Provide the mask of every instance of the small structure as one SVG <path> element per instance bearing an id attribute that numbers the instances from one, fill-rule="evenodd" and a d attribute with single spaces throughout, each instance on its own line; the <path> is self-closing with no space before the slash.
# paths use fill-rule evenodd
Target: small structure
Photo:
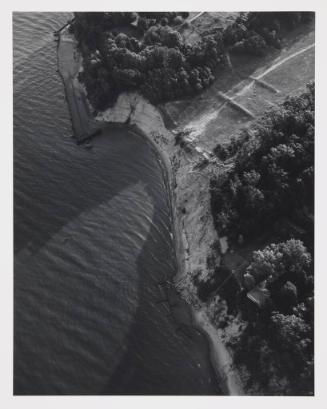
<path id="1" fill-rule="evenodd" d="M 248 291 L 247 296 L 247 298 L 251 301 L 258 307 L 261 309 L 265 307 L 269 303 L 270 299 L 270 294 L 269 290 L 265 287 L 266 285 L 266 281 L 262 281 L 259 285 L 255 286 L 252 290 Z"/>

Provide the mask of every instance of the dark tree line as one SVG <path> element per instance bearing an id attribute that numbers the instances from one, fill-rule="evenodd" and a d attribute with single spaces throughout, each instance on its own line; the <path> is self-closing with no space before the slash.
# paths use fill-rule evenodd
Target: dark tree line
<path id="1" fill-rule="evenodd" d="M 314 17 L 314 13 L 308 12 L 252 12 L 248 13 L 241 13 L 240 17 L 236 19 L 235 23 L 226 28 L 224 35 L 224 43 L 237 50 L 260 56 L 265 54 L 268 47 L 281 48 L 281 42 L 283 33 L 303 23 L 309 22 Z"/>
<path id="2" fill-rule="evenodd" d="M 183 38 L 177 29 L 188 16 L 188 12 L 97 13 L 99 12 L 87 13 L 75 13 L 75 18 L 70 28 L 77 38 L 84 61 L 84 70 L 80 76 L 80 80 L 85 83 L 89 99 L 95 109 L 103 109 L 114 102 L 120 92 L 137 90 L 151 102 L 155 104 L 160 102 L 178 99 L 200 92 L 214 81 L 216 67 L 224 65 L 226 50 L 231 47 L 242 48 L 247 52 L 257 53 L 264 41 L 264 48 L 275 43 L 269 40 L 275 26 L 284 27 L 284 21 L 295 20 L 298 13 L 249 13 L 240 16 L 235 23 L 223 31 L 215 30 L 205 35 L 200 42 L 191 46 L 185 43 Z M 301 13 L 299 22 L 305 20 Z"/>
<path id="3" fill-rule="evenodd" d="M 280 106 L 267 112 L 251 129 L 244 132 L 239 139 L 233 141 L 228 147 L 220 146 L 216 151 L 220 157 L 226 158 L 234 155 L 235 165 L 222 183 L 220 179 L 211 179 L 211 186 L 212 210 L 217 229 L 220 234 L 227 234 L 232 240 L 236 240 L 240 234 L 245 238 L 249 238 L 275 226 L 285 218 L 302 227 L 311 234 L 313 230 L 312 218 L 314 203 L 314 83 L 307 85 L 307 91 L 299 96 L 289 98 Z"/>
<path id="4" fill-rule="evenodd" d="M 305 303 L 299 304 L 292 314 L 286 314 L 275 312 L 268 316 L 262 313 L 260 319 L 249 323 L 240 340 L 232 342 L 235 353 L 234 357 L 236 365 L 245 365 L 252 375 L 246 387 L 252 387 L 256 381 L 263 392 L 268 395 L 300 395 L 313 395 L 314 387 L 313 326 L 308 323 L 306 317 L 313 315 L 312 299 Z"/>
<path id="5" fill-rule="evenodd" d="M 116 99 L 117 95 L 123 91 L 137 90 L 153 103 L 175 99 L 198 92 L 209 85 L 214 79 L 212 68 L 220 61 L 219 52 L 222 56 L 222 49 L 218 50 L 218 43 L 223 41 L 219 36 L 206 38 L 200 46 L 193 48 L 185 45 L 180 33 L 173 28 L 170 24 L 176 25 L 180 21 L 176 18 L 186 18 L 188 13 L 138 13 L 137 22 L 134 28 L 136 33 L 141 39 L 123 33 L 115 34 L 114 29 L 123 24 L 129 24 L 135 21 L 135 13 L 103 13 L 102 18 L 100 13 L 77 13 L 72 30 L 77 38 L 84 57 L 84 71 L 79 78 L 85 83 L 90 101 L 96 109 L 102 109 Z M 116 15 L 114 19 L 109 18 L 108 14 Z"/>

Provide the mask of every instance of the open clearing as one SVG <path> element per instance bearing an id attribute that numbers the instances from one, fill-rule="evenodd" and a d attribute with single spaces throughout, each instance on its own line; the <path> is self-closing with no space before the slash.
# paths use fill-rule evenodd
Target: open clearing
<path id="1" fill-rule="evenodd" d="M 187 28 L 183 27 L 181 31 L 185 39 L 188 44 L 193 44 L 201 40 L 201 35 L 211 31 L 212 27 L 219 28 L 224 28 L 233 22 L 239 14 L 238 12 L 232 12 L 228 13 L 224 12 L 202 12 L 200 13 L 190 13 L 189 17 L 187 20 L 188 24 Z"/>
<path id="2" fill-rule="evenodd" d="M 231 55 L 232 70 L 228 69 L 216 73 L 217 79 L 207 90 L 192 98 L 163 104 L 163 108 L 181 129 L 191 129 L 190 138 L 198 147 L 210 152 L 218 143 L 226 143 L 242 129 L 250 124 L 254 118 L 260 117 L 268 108 L 284 101 L 287 96 L 300 93 L 308 82 L 314 79 L 314 60 L 315 52 L 314 23 L 295 30 L 288 35 L 283 42 L 283 50 L 271 50 L 266 57 L 250 57 L 246 55 Z M 203 18 L 208 18 L 206 14 L 202 14 L 194 23 L 199 22 Z"/>

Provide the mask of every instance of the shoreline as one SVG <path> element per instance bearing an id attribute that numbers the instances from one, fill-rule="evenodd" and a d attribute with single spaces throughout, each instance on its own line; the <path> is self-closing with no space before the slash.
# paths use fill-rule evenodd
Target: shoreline
<path id="1" fill-rule="evenodd" d="M 63 80 L 67 100 L 75 134 L 78 144 L 90 138 L 98 131 L 112 125 L 120 125 L 127 126 L 150 143 L 158 157 L 161 166 L 164 172 L 169 198 L 177 271 L 173 278 L 175 291 L 179 293 L 182 301 L 187 303 L 191 316 L 191 326 L 205 336 L 207 341 L 210 355 L 210 363 L 215 373 L 217 383 L 225 395 L 243 395 L 240 381 L 232 366 L 231 355 L 220 338 L 217 330 L 210 324 L 208 316 L 194 293 L 194 286 L 190 272 L 201 267 L 205 275 L 207 269 L 205 260 L 197 260 L 198 253 L 192 254 L 192 247 L 199 249 L 208 249 L 217 238 L 213 223 L 210 219 L 208 204 L 208 190 L 203 204 L 198 206 L 196 200 L 192 208 L 197 214 L 192 223 L 188 222 L 189 213 L 186 217 L 180 204 L 188 201 L 187 196 L 190 190 L 187 178 L 190 168 L 186 156 L 179 146 L 175 146 L 175 135 L 166 128 L 160 111 L 136 93 L 124 93 L 119 96 L 114 106 L 99 114 L 94 118 L 91 114 L 85 91 L 77 79 L 81 64 L 81 58 L 78 53 L 73 37 L 66 33 L 67 28 L 59 34 L 58 53 L 58 70 Z M 197 186 L 192 186 L 197 196 L 192 200 L 201 198 L 205 193 L 202 181 L 197 181 L 199 189 L 197 193 Z M 202 223 L 200 232 L 193 231 L 198 219 L 202 220 L 206 216 L 206 223 Z M 165 292 L 173 315 L 174 311 L 169 302 L 169 288 Z M 199 156 L 191 159 L 192 166 L 197 163 Z M 206 240 L 202 240 L 203 233 L 207 235 Z"/>

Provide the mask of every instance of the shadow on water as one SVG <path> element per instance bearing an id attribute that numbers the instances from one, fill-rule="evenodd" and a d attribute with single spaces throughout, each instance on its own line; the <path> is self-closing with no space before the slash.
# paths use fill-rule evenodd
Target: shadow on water
<path id="1" fill-rule="evenodd" d="M 130 185 L 136 184 L 140 178 L 137 172 L 131 174 L 129 178 L 120 177 L 118 178 L 108 172 L 108 159 L 106 159 L 106 149 L 95 154 L 86 152 L 84 146 L 77 147 L 73 141 L 62 141 L 67 149 L 75 150 L 72 155 L 63 155 L 62 148 L 55 152 L 45 152 L 38 148 L 29 150 L 29 146 L 23 148 L 23 154 L 17 153 L 15 142 L 15 155 L 14 166 L 15 180 L 14 184 L 15 190 L 14 202 L 15 206 L 14 230 L 15 236 L 15 253 L 28 244 L 29 249 L 33 252 L 42 246 L 59 230 L 70 220 L 102 203 L 109 201 Z M 117 174 L 124 175 L 130 163 L 130 159 L 133 148 L 130 143 L 125 145 L 123 141 L 119 142 L 114 129 L 108 137 L 116 140 L 112 145 L 110 155 L 116 161 L 112 169 Z M 27 235 L 23 233 L 24 229 L 34 230 L 34 234 L 30 237 L 30 241 L 26 243 Z M 85 166 L 79 166 L 77 176 L 76 165 L 77 161 L 83 160 L 85 157 Z M 27 219 L 25 209 L 33 212 L 36 216 Z M 29 203 L 31 190 L 34 194 L 33 203 Z M 39 149 L 39 156 L 35 153 Z"/>
<path id="2" fill-rule="evenodd" d="M 70 142 L 65 145 L 69 153 L 67 161 L 67 151 L 56 153 L 57 157 L 50 160 L 48 154 L 26 156 L 27 145 L 17 164 L 32 162 L 34 166 L 18 170 L 17 195 L 23 190 L 30 193 L 25 197 L 18 195 L 16 204 L 23 213 L 16 220 L 15 240 L 21 239 L 19 243 L 23 247 L 28 239 L 29 249 L 36 250 L 47 246 L 47 242 L 61 229 L 73 219 L 78 219 L 79 215 L 110 201 L 129 186 L 141 182 L 154 205 L 154 211 L 149 232 L 137 260 L 136 277 L 138 305 L 124 345 L 123 357 L 114 373 L 106 381 L 106 373 L 104 369 L 102 386 L 108 382 L 107 387 L 92 385 L 79 389 L 79 373 L 75 374 L 75 381 L 74 393 L 83 394 L 219 394 L 214 374 L 210 365 L 207 341 L 198 331 L 189 326 L 178 323 L 172 314 L 170 307 L 158 284 L 172 279 L 176 271 L 173 248 L 170 234 L 171 226 L 167 225 L 168 193 L 163 182 L 159 194 L 156 179 L 161 166 L 154 160 L 145 160 L 151 152 L 141 136 L 136 138 L 135 133 L 122 135 L 122 127 L 112 127 L 102 135 L 96 137 L 92 151 L 87 150 L 81 146 L 77 147 Z M 53 393 L 51 383 L 42 384 L 43 392 L 35 384 L 32 389 L 36 393 Z M 15 388 L 17 394 L 31 394 L 31 384 Z M 111 363 L 105 354 L 100 358 L 110 374 Z M 29 216 L 27 228 L 32 234 L 26 235 L 23 224 L 17 222 Z M 18 332 L 25 324 L 19 320 L 14 323 Z M 24 279 L 19 270 L 15 274 L 16 279 Z M 103 325 L 111 325 L 104 316 Z M 67 365 L 72 366 L 69 362 L 72 358 L 66 356 Z M 56 315 L 63 313 L 55 307 Z M 60 162 L 66 157 L 65 165 Z M 136 151 L 141 157 L 135 157 Z M 81 158 L 85 164 L 81 167 Z M 129 210 L 133 214 L 133 205 Z M 108 339 L 108 348 L 112 347 Z M 183 307 L 188 315 L 187 307 Z M 140 165 L 144 172 L 140 172 Z M 20 299 L 15 296 L 16 302 Z M 32 196 L 34 201 L 30 203 Z"/>
<path id="3" fill-rule="evenodd" d="M 91 361 L 97 379 L 105 376 L 112 366 L 100 369 L 98 363 L 105 359 L 103 338 L 108 349 L 107 356 L 112 355 L 112 350 L 115 346 L 115 340 L 110 337 L 110 325 L 117 325 L 116 315 L 131 319 L 133 310 L 130 305 L 136 296 L 115 305 L 117 295 L 113 292 L 117 287 L 129 294 L 123 278 L 118 280 L 114 277 L 118 271 L 123 272 L 129 277 L 132 272 L 134 255 L 125 254 L 127 261 L 121 259 L 121 265 L 116 266 L 109 256 L 115 252 L 121 254 L 120 249 L 110 248 L 114 235 L 119 235 L 118 224 L 105 219 L 111 216 L 108 212 L 100 211 L 104 206 L 117 212 L 117 208 L 109 203 L 125 189 L 129 193 L 128 187 L 138 186 L 143 180 L 141 173 L 141 159 L 135 159 L 135 165 L 127 162 L 137 151 L 142 159 L 148 150 L 142 148 L 135 139 L 127 134 L 116 134 L 113 129 L 109 135 L 104 135 L 91 153 L 68 142 L 69 154 L 58 154 L 59 159 L 69 161 L 70 171 L 65 179 L 57 176 L 67 171 L 67 164 L 54 163 L 45 155 L 21 156 L 18 163 L 31 161 L 33 165 L 25 171 L 18 169 L 16 183 L 17 195 L 15 203 L 19 217 L 14 218 L 16 223 L 15 242 L 19 239 L 21 246 L 29 242 L 28 250 L 34 249 L 34 254 L 24 251 L 15 255 L 14 320 L 14 354 L 15 394 L 48 394 L 73 391 L 77 393 L 95 393 L 98 387 L 94 381 L 86 383 L 83 371 L 79 373 L 78 368 L 85 370 Z M 87 237 L 78 226 L 90 212 L 95 223 L 90 232 L 91 239 L 100 246 L 98 250 L 92 242 L 83 242 Z M 76 233 L 76 237 L 69 238 L 72 247 L 61 241 L 66 231 Z M 115 338 L 126 330 L 127 323 L 121 325 L 115 333 Z M 22 200 L 20 193 L 23 189 L 26 193 Z M 78 251 L 81 244 L 87 252 Z M 139 171 L 131 172 L 134 166 L 139 167 Z M 108 224 L 107 228 L 101 229 L 101 223 Z M 138 285 L 136 278 L 130 285 Z M 86 356 L 78 362 L 82 353 Z M 43 202 L 43 196 L 50 200 Z M 116 311 L 119 306 L 124 311 Z M 112 214 L 113 218 L 122 215 Z M 110 226 L 116 230 L 111 233 Z M 55 233 L 62 229 L 59 236 Z M 36 156 L 38 163 L 32 160 Z M 123 224 L 125 231 L 129 227 Z M 89 161 L 89 166 L 82 166 Z M 132 287 L 133 293 L 138 291 Z M 98 213 L 99 221 L 95 218 Z M 104 236 L 104 231 L 109 237 Z"/>
<path id="4" fill-rule="evenodd" d="M 79 394 L 219 394 L 210 365 L 207 341 L 197 330 L 177 324 L 158 284 L 175 274 L 173 247 L 167 225 L 168 194 L 162 188 L 158 197 L 154 187 L 158 173 L 153 171 L 153 162 L 145 160 L 149 152 L 148 147 L 133 136 L 120 137 L 121 130 L 110 129 L 110 134 L 98 136 L 91 151 L 76 145 L 70 137 L 72 131 L 61 82 L 56 70 L 55 45 L 47 43 L 33 52 L 33 58 L 26 58 L 23 64 L 16 65 L 14 79 L 14 231 L 15 259 L 21 259 L 15 272 L 15 323 L 15 394 L 57 394 L 73 392 Z M 132 324 L 129 328 L 121 360 L 111 375 L 111 363 L 104 351 L 113 347 L 107 337 L 111 330 L 102 326 L 111 325 L 110 318 L 115 307 L 109 297 L 111 281 L 85 304 L 83 296 L 90 296 L 93 287 L 85 289 L 91 278 L 88 270 L 70 268 L 67 260 L 61 259 L 62 255 L 71 256 L 65 246 L 51 240 L 73 220 L 77 223 L 80 216 L 94 210 L 120 196 L 123 190 L 140 182 L 145 186 L 146 193 L 154 200 L 154 210 L 150 230 L 137 259 L 135 287 L 138 301 Z M 79 367 L 88 372 L 86 365 L 94 357 L 97 361 L 91 364 L 102 371 L 91 376 L 77 373 Z M 64 254 L 49 254 L 44 252 L 54 248 L 55 243 Z M 81 343 L 79 351 L 68 349 L 79 345 L 70 334 L 77 334 Z M 83 321 L 92 316 L 87 322 L 95 332 L 84 333 L 79 331 L 90 330 Z M 75 332 L 61 332 L 72 324 Z M 91 354 L 85 356 L 89 361 L 79 360 L 82 352 Z M 33 253 L 39 264 L 28 258 Z M 94 306 L 93 297 L 101 295 Z M 107 265 L 105 261 L 100 267 L 105 270 Z M 45 260 L 53 265 L 41 265 Z M 60 265 L 69 269 L 60 271 Z M 123 292 L 115 297 L 125 297 Z M 109 270 L 107 281 L 112 278 Z M 94 311 L 85 311 L 91 306 Z M 129 205 L 133 213 L 133 202 Z M 74 287 L 75 283 L 85 287 Z M 117 280 L 116 285 L 123 285 Z"/>
<path id="5" fill-rule="evenodd" d="M 160 211 L 156 205 L 152 220 L 151 229 L 137 261 L 137 274 L 139 278 L 139 302 L 134 321 L 127 338 L 127 349 L 123 358 L 107 385 L 101 392 L 102 394 L 125 395 L 216 395 L 222 393 L 217 383 L 215 374 L 211 366 L 207 339 L 197 330 L 191 326 L 192 322 L 191 313 L 186 303 L 180 299 L 175 290 L 170 285 L 176 272 L 176 265 L 173 243 L 164 241 L 159 249 L 156 243 L 157 227 L 160 222 Z M 172 259 L 173 268 L 166 269 L 160 265 L 153 263 L 149 263 L 149 255 L 155 253 L 158 260 Z M 152 185 L 148 183 L 146 190 L 150 196 L 154 196 Z M 177 315 L 173 312 L 175 305 L 179 311 Z M 169 197 L 168 192 L 164 191 L 165 198 Z M 179 318 L 182 314 L 184 321 Z"/>

